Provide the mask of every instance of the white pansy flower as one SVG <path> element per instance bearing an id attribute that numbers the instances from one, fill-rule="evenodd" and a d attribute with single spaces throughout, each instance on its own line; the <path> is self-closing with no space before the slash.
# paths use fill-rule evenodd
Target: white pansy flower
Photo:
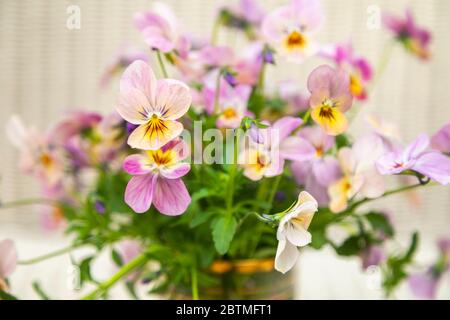
<path id="1" fill-rule="evenodd" d="M 315 212 L 318 210 L 318 203 L 308 192 L 304 191 L 299 194 L 298 201 L 289 209 L 286 212 L 280 221 L 277 232 L 277 238 L 279 242 L 277 249 L 275 260 L 275 269 L 283 273 L 285 273 L 293 267 L 298 257 L 299 253 L 297 247 L 302 247 L 308 245 L 311 241 L 311 235 L 307 230 L 311 222 Z"/>

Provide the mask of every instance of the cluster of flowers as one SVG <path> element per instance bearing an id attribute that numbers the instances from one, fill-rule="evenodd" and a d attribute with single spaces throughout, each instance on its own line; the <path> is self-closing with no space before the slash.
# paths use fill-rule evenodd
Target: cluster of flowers
<path id="1" fill-rule="evenodd" d="M 217 177 L 226 172 L 226 189 L 223 198 L 228 211 L 233 215 L 233 196 L 237 188 L 244 188 L 246 198 L 253 197 L 251 192 L 266 181 L 273 182 L 273 192 L 261 192 L 264 201 L 269 202 L 269 210 L 296 194 L 299 199 L 287 209 L 271 215 L 256 213 L 259 219 L 278 228 L 275 268 L 284 273 L 294 267 L 300 247 L 310 244 L 313 239 L 308 229 L 317 210 L 327 210 L 337 215 L 354 211 L 357 204 L 387 194 L 386 174 L 417 177 L 419 186 L 434 181 L 443 185 L 450 183 L 450 123 L 445 126 L 430 138 L 424 133 L 408 145 L 402 144 L 396 127 L 374 116 L 367 119 L 371 131 L 351 141 L 346 133 L 352 118 L 350 110 L 358 109 L 370 95 L 369 91 L 374 72 L 370 63 L 355 52 L 351 43 L 321 45 L 314 39 L 324 20 L 320 2 L 316 0 L 297 0 L 268 13 L 252 0 L 241 0 L 238 5 L 220 8 L 212 40 L 199 39 L 183 32 L 179 22 L 167 7 L 159 5 L 150 11 L 137 14 L 134 21 L 145 42 L 156 55 L 163 77 L 158 80 L 148 61 L 148 54 L 137 49 L 126 48 L 113 60 L 101 80 L 102 86 L 108 85 L 117 73 L 122 72 L 116 112 L 106 117 L 90 112 L 73 112 L 46 134 L 25 128 L 17 117 L 11 120 L 8 131 L 12 141 L 22 152 L 22 168 L 40 179 L 44 198 L 61 203 L 79 206 L 79 199 L 87 196 L 98 169 L 113 172 L 125 171 L 131 176 L 124 193 L 124 201 L 137 213 L 148 212 L 153 206 L 162 214 L 172 216 L 184 214 L 193 200 L 183 177 L 188 177 L 192 165 L 186 161 L 193 148 L 181 136 L 185 127 L 189 129 L 194 121 L 203 121 L 204 125 L 222 130 L 243 131 L 251 138 L 245 143 L 234 133 L 233 161 L 226 167 L 215 167 Z M 384 15 L 384 23 L 409 52 L 422 59 L 429 58 L 430 34 L 414 22 L 411 12 L 407 11 L 405 19 L 389 15 Z M 315 55 L 328 62 L 316 67 L 309 76 L 304 91 L 292 81 L 281 81 L 270 94 L 266 90 L 265 71 L 277 62 L 302 63 Z M 231 47 L 217 44 L 217 34 L 220 26 L 241 30 L 251 42 L 237 52 Z M 223 227 L 216 221 L 213 225 L 213 237 L 220 254 L 226 253 L 229 245 L 218 244 L 214 236 L 223 230 L 233 233 L 225 237 L 231 243 L 237 224 L 235 220 L 231 220 L 232 231 Z M 375 246 L 366 246 L 360 253 L 366 266 L 379 262 L 380 255 Z M 46 226 L 64 221 L 61 206 L 54 206 L 46 216 Z M 94 198 L 95 210 L 102 215 L 109 204 Z M 297 186 L 277 190 L 281 179 L 296 181 Z M 248 181 L 236 182 L 235 175 L 242 175 Z M 177 80 L 168 77 L 168 71 L 176 72 Z M 7 267 L 0 275 L 6 277 L 11 269 Z"/>

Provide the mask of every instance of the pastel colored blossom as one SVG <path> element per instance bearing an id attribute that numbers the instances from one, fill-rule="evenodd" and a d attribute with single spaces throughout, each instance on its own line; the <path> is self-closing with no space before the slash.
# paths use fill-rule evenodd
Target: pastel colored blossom
<path id="1" fill-rule="evenodd" d="M 350 83 L 348 74 L 341 69 L 335 69 L 326 65 L 322 65 L 313 70 L 309 76 L 307 85 L 308 89 L 311 93 L 310 102 L 311 112 L 311 116 L 314 121 L 323 128 L 326 133 L 330 135 L 337 135 L 342 133 L 348 128 L 348 122 L 344 114 L 351 107 L 353 98 L 349 88 Z"/>
<path id="2" fill-rule="evenodd" d="M 386 185 L 384 179 L 377 171 L 375 165 L 376 161 L 385 151 L 382 140 L 377 135 L 366 135 L 357 140 L 351 149 L 347 147 L 341 148 L 338 154 L 338 158 L 343 176 L 338 180 L 329 186 L 328 190 L 328 194 L 330 198 L 330 211 L 337 213 L 343 211 L 347 208 L 349 200 L 358 194 L 368 198 L 378 198 L 386 191 Z"/>
<path id="3" fill-rule="evenodd" d="M 303 185 L 305 189 L 313 195 L 320 205 L 328 205 L 329 199 L 327 192 L 327 188 L 341 177 L 341 172 L 338 161 L 334 157 L 325 154 L 333 147 L 335 141 L 334 137 L 328 135 L 318 126 L 303 128 L 297 135 L 304 140 L 301 142 L 304 147 L 305 161 L 294 161 L 291 166 L 292 172 L 296 181 L 299 185 Z"/>
<path id="4" fill-rule="evenodd" d="M 222 67 L 231 65 L 235 61 L 235 57 L 234 52 L 231 47 L 226 46 L 222 46 L 206 45 L 199 50 L 198 57 L 202 64 L 209 67 Z"/>
<path id="5" fill-rule="evenodd" d="M 398 126 L 392 123 L 378 117 L 372 114 L 366 115 L 366 122 L 370 127 L 373 131 L 376 134 L 382 139 L 385 146 L 386 150 L 392 151 L 398 146 L 401 139 L 400 131 Z"/>
<path id="6" fill-rule="evenodd" d="M 347 42 L 324 47 L 321 51 L 322 56 L 333 61 L 338 67 L 342 68 L 348 72 L 350 76 L 350 92 L 352 93 L 353 97 L 359 100 L 365 100 L 367 97 L 367 86 L 373 76 L 373 70 L 368 60 L 360 56 L 355 53 L 351 42 Z"/>
<path id="7" fill-rule="evenodd" d="M 135 212 L 140 213 L 148 211 L 152 204 L 154 205 L 159 212 L 168 215 L 180 215 L 186 210 L 191 200 L 188 192 L 181 178 L 189 172 L 190 168 L 190 164 L 182 162 L 188 155 L 187 146 L 183 140 L 175 139 L 167 144 L 159 150 L 151 150 L 144 153 L 131 155 L 126 158 L 123 164 L 123 169 L 128 173 L 133 175 L 126 188 L 125 195 L 125 201 Z"/>
<path id="8" fill-rule="evenodd" d="M 148 54 L 142 50 L 131 46 L 122 46 L 117 54 L 107 66 L 101 78 L 100 83 L 101 88 L 104 88 L 110 83 L 114 76 L 118 75 L 121 72 L 133 62 L 137 60 L 148 61 Z"/>
<path id="9" fill-rule="evenodd" d="M 0 290 L 7 291 L 8 287 L 6 283 L 6 279 L 13 273 L 16 268 L 17 264 L 17 253 L 15 245 L 13 241 L 9 239 L 5 239 L 0 242 Z"/>
<path id="10" fill-rule="evenodd" d="M 299 254 L 298 247 L 302 247 L 308 245 L 311 241 L 311 234 L 307 231 L 315 213 L 317 211 L 318 207 L 317 201 L 306 191 L 302 191 L 299 195 L 297 201 L 290 209 L 285 212 L 278 225 L 277 234 L 278 245 L 275 260 L 275 269 L 283 273 L 287 272 L 294 266 Z"/>
<path id="11" fill-rule="evenodd" d="M 136 27 L 142 34 L 146 43 L 153 49 L 166 53 L 173 51 L 179 46 L 185 46 L 184 42 L 186 40 L 179 32 L 179 26 L 175 16 L 169 7 L 162 3 L 157 3 L 151 11 L 136 13 L 134 17 L 134 23 Z"/>
<path id="12" fill-rule="evenodd" d="M 301 118 L 285 117 L 278 120 L 270 127 L 258 130 L 260 135 L 259 139 L 261 143 L 255 143 L 253 138 L 248 145 L 242 150 L 239 158 L 239 162 L 244 169 L 243 174 L 248 178 L 255 181 L 259 180 L 264 177 L 272 177 L 281 174 L 283 171 L 285 160 L 300 161 L 310 157 L 306 145 L 302 143 L 303 141 L 300 137 L 290 136 L 294 130 L 302 124 Z"/>
<path id="13" fill-rule="evenodd" d="M 413 294 L 416 298 L 429 300 L 436 299 L 436 296 L 439 283 L 440 277 L 435 274 L 433 267 L 427 270 L 427 271 L 423 273 L 413 274 L 409 276 L 408 281 L 409 286 Z"/>
<path id="14" fill-rule="evenodd" d="M 50 140 L 54 136 L 49 136 L 41 133 L 35 128 L 26 128 L 19 116 L 13 116 L 7 124 L 6 129 L 7 136 L 13 145 L 21 151 L 21 157 L 20 164 L 21 168 L 25 173 L 36 176 L 42 184 L 49 188 L 57 185 L 62 180 L 64 173 L 62 154 L 51 145 Z"/>
<path id="15" fill-rule="evenodd" d="M 128 144 L 133 148 L 137 148 L 145 150 L 157 150 L 176 137 L 180 135 L 183 129 L 183 125 L 176 120 L 183 116 L 188 111 L 191 101 L 191 96 L 189 87 L 179 81 L 171 79 L 165 79 L 157 80 L 150 66 L 142 61 L 135 61 L 126 69 L 120 82 L 120 91 L 119 102 L 117 108 L 118 113 L 128 122 L 139 126 L 132 132 L 128 138 Z"/>
<path id="16" fill-rule="evenodd" d="M 271 45 L 275 48 L 278 53 L 285 57 L 290 61 L 295 62 L 302 62 L 308 57 L 312 56 L 318 51 L 318 47 L 314 41 L 314 35 L 317 31 L 322 23 L 323 17 L 319 0 L 292 0 L 289 4 L 279 8 L 266 15 L 262 24 L 262 32 Z"/>
<path id="17" fill-rule="evenodd" d="M 430 32 L 416 23 L 411 9 L 406 9 L 404 18 L 387 13 L 384 13 L 383 18 L 383 22 L 386 28 L 392 32 L 398 41 L 402 43 L 405 49 L 421 59 L 425 60 L 429 58 L 430 54 L 429 46 L 432 38 Z"/>
<path id="18" fill-rule="evenodd" d="M 450 153 L 450 123 L 449 123 L 444 126 L 436 133 L 431 137 L 431 148 L 432 148 L 441 152 L 446 153 Z"/>
<path id="19" fill-rule="evenodd" d="M 381 175 L 389 175 L 398 174 L 408 170 L 415 171 L 443 185 L 450 183 L 450 158 L 435 150 L 429 149 L 430 141 L 427 135 L 423 134 L 403 149 L 398 148 L 398 149 L 383 156 L 377 161 L 376 166 Z"/>

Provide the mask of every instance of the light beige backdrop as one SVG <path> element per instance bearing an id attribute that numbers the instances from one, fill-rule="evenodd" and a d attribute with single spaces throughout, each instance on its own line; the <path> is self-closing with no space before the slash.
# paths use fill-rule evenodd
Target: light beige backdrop
<path id="1" fill-rule="evenodd" d="M 142 40 L 132 25 L 131 18 L 135 12 L 149 8 L 153 1 L 97 0 L 60 1 L 48 0 L 0 0 L 0 127 L 2 131 L 8 118 L 13 114 L 20 114 L 26 122 L 44 129 L 55 122 L 63 112 L 72 108 L 84 108 L 106 112 L 113 110 L 117 92 L 117 82 L 113 82 L 107 90 L 98 90 L 99 75 L 122 43 L 130 43 L 144 47 Z M 352 129 L 356 133 L 364 131 L 363 115 L 371 112 L 397 123 L 405 140 L 411 140 L 421 132 L 433 133 L 450 119 L 450 61 L 448 54 L 450 47 L 450 2 L 445 0 L 386 1 L 376 0 L 322 0 L 327 19 L 318 37 L 323 42 L 352 40 L 357 50 L 376 64 L 389 37 L 384 30 L 370 30 L 366 27 L 368 6 L 375 5 L 398 13 L 408 5 L 412 8 L 421 24 L 429 26 L 433 33 L 433 57 L 429 63 L 423 63 L 406 55 L 400 47 L 395 50 L 385 73 L 378 83 L 373 98 L 364 108 Z M 300 262 L 300 297 L 309 298 L 380 297 L 379 291 L 368 289 L 366 275 L 359 273 L 357 261 L 339 261 L 329 252 L 311 252 L 305 251 Z M 450 188 L 435 187 L 420 191 L 421 206 L 409 205 L 404 195 L 377 202 L 374 206 L 390 208 L 398 227 L 400 244 L 406 243 L 408 233 L 417 229 L 424 233 L 420 259 L 428 262 L 435 254 L 434 241 L 439 235 L 450 234 Z M 0 239 L 8 236 L 16 239 L 23 258 L 61 246 L 64 242 L 59 235 L 43 235 L 39 230 L 37 213 L 28 207 L 18 210 L 0 212 Z M 1 134 L 0 196 L 2 200 L 27 198 L 36 194 L 36 186 L 33 180 L 22 175 L 17 169 L 18 155 L 8 143 L 5 135 Z M 221 1 L 202 0 L 176 1 L 162 1 L 171 5 L 187 30 L 207 36 L 213 21 L 215 11 Z M 19 289 L 31 297 L 35 297 L 30 291 L 28 281 L 33 278 L 43 278 L 47 286 L 57 288 L 61 296 L 72 297 L 63 288 L 66 275 L 67 259 L 61 258 L 40 267 L 35 272 L 21 268 L 16 276 Z M 320 61 L 314 60 L 301 66 L 282 63 L 269 73 L 268 85 L 273 85 L 276 79 L 290 77 L 304 83 L 309 71 Z M 66 29 L 67 8 L 71 5 L 78 5 L 81 10 L 81 30 Z M 221 32 L 220 42 L 228 42 L 238 46 L 241 40 L 232 33 Z M 265 8 L 272 8 L 287 1 L 260 1 Z M 59 276 L 53 279 L 48 270 Z M 448 290 L 440 296 L 448 297 Z"/>

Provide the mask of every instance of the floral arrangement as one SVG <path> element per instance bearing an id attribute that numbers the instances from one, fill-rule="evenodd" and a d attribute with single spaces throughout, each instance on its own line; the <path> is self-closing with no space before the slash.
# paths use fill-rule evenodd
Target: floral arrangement
<path id="1" fill-rule="evenodd" d="M 446 185 L 450 182 L 450 123 L 429 138 L 425 133 L 406 145 L 401 141 L 395 126 L 374 116 L 367 118 L 368 132 L 356 138 L 348 134 L 349 125 L 371 95 L 375 79 L 388 64 L 383 60 L 376 71 L 370 62 L 355 51 L 351 43 L 321 44 L 315 40 L 324 20 L 320 2 L 315 0 L 296 0 L 267 13 L 253 0 L 241 0 L 237 5 L 220 7 L 210 40 L 203 39 L 184 33 L 181 24 L 167 7 L 157 4 L 151 11 L 135 14 L 134 23 L 147 46 L 146 51 L 125 46 L 113 60 L 101 78 L 101 87 L 108 86 L 119 76 L 117 107 L 107 116 L 88 111 L 73 111 L 46 132 L 25 126 L 15 115 L 8 124 L 8 136 L 21 153 L 21 168 L 40 182 L 42 198 L 3 203 L 1 208 L 37 204 L 42 212 L 42 225 L 47 231 L 62 228 L 73 241 L 70 247 L 30 260 L 18 261 L 14 244 L 9 238 L 0 242 L 0 290 L 2 298 L 14 298 L 14 288 L 7 280 L 18 264 L 31 264 L 83 247 L 92 247 L 96 252 L 75 263 L 79 266 L 81 288 L 87 284 L 96 286 L 84 299 L 108 298 L 109 289 L 124 279 L 131 294 L 136 297 L 135 286 L 148 286 L 148 291 L 174 296 L 187 288 L 188 296 L 197 299 L 211 286 L 227 285 L 238 281 L 229 275 L 225 284 L 217 275 L 227 274 L 233 267 L 233 261 L 269 260 L 268 269 L 286 273 L 296 264 L 300 248 L 307 246 L 317 250 L 330 245 L 338 255 L 360 257 L 364 269 L 377 265 L 382 272 L 382 286 L 388 298 L 405 278 L 421 297 L 433 297 L 439 279 L 449 267 L 449 240 L 440 241 L 442 257 L 423 274 L 410 272 L 419 237 L 415 232 L 408 247 L 388 251 L 386 245 L 395 235 L 392 215 L 386 211 L 368 210 L 364 205 L 376 199 L 437 184 Z M 383 13 L 383 24 L 408 53 L 424 61 L 430 58 L 430 33 L 416 24 L 410 10 L 404 18 Z M 287 80 L 268 87 L 266 71 L 280 64 L 300 65 L 312 57 L 321 58 L 324 62 L 315 67 L 304 84 Z M 91 275 L 90 268 L 99 254 L 108 250 L 119 271 L 107 280 L 101 283 Z M 218 42 L 218 34 L 225 29 L 234 29 L 246 38 L 246 45 L 237 49 Z M 338 243 L 329 234 L 329 229 L 345 225 L 346 238 Z M 44 289 L 34 285 L 39 294 L 45 297 Z M 241 278 L 236 285 L 244 286 Z"/>

